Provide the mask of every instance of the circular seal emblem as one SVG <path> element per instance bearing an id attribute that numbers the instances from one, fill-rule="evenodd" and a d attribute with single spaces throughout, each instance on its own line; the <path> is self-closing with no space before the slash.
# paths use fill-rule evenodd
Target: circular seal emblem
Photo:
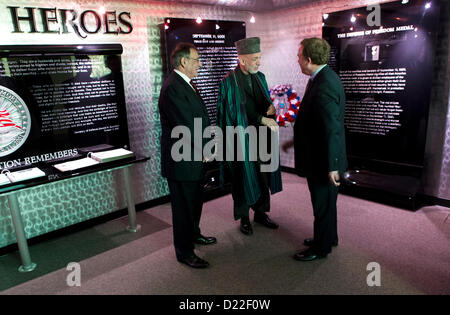
<path id="1" fill-rule="evenodd" d="M 22 98 L 13 91 L 3 86 L 0 86 L 0 157 L 9 155 L 19 149 L 24 144 L 30 133 L 31 121 L 29 110 Z"/>

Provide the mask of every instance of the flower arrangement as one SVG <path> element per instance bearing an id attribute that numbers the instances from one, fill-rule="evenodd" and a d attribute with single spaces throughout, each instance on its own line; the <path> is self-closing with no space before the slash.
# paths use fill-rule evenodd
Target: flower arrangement
<path id="1" fill-rule="evenodd" d="M 279 126 L 283 126 L 286 127 L 292 124 L 295 120 L 297 116 L 301 102 L 300 103 L 300 98 L 294 90 L 293 91 L 291 85 L 285 84 L 287 85 L 277 85 L 273 87 L 270 91 L 270 96 L 272 100 L 273 104 L 276 109 L 276 120 Z"/>

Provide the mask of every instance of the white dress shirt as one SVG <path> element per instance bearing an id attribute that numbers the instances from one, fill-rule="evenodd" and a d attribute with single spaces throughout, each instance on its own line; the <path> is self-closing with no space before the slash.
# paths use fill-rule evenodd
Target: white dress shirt
<path id="1" fill-rule="evenodd" d="M 191 87 L 195 92 L 195 90 L 193 86 L 192 86 L 190 82 L 191 80 L 187 75 L 176 69 L 173 70 L 184 79 Z"/>

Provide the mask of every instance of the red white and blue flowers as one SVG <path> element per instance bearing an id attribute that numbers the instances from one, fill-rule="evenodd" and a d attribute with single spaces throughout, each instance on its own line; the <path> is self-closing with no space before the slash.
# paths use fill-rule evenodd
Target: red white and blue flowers
<path id="1" fill-rule="evenodd" d="M 292 90 L 292 85 L 276 85 L 270 90 L 270 94 L 273 104 L 276 109 L 276 120 L 279 126 L 283 126 L 286 127 L 292 124 L 296 119 L 301 102 L 300 103 L 300 98 L 294 90 Z"/>

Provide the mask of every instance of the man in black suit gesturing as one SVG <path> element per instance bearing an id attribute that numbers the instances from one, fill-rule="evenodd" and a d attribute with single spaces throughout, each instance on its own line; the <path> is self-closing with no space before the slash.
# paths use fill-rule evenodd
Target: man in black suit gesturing
<path id="1" fill-rule="evenodd" d="M 306 177 L 313 207 L 314 215 L 314 237 L 303 242 L 309 248 L 294 255 L 295 259 L 301 261 L 309 261 L 325 257 L 331 252 L 332 246 L 337 246 L 338 242 L 337 227 L 337 207 L 336 207 L 340 175 L 346 170 L 347 166 L 344 124 L 345 100 L 345 93 L 341 81 L 335 72 L 326 65 L 330 54 L 330 46 L 326 41 L 320 38 L 307 38 L 302 41 L 298 53 L 298 62 L 303 74 L 310 76 L 294 127 L 294 140 L 283 145 L 285 151 L 289 146 L 294 145 L 295 157 L 295 168 L 298 174 Z"/>
<path id="2" fill-rule="evenodd" d="M 204 129 L 210 125 L 208 114 L 204 103 L 192 79 L 197 76 L 200 65 L 198 50 L 194 45 L 187 43 L 179 43 L 171 55 L 171 62 L 174 70 L 163 83 L 158 104 L 162 131 L 161 142 L 161 172 L 163 177 L 167 178 L 171 197 L 174 243 L 177 260 L 194 268 L 205 268 L 209 266 L 208 262 L 195 255 L 194 250 L 194 244 L 208 245 L 216 243 L 216 239 L 212 237 L 206 237 L 201 234 L 199 226 L 203 202 L 203 182 L 205 174 L 203 148 L 206 143 L 206 139 L 194 139 L 195 134 L 202 136 Z M 181 130 L 189 130 L 190 134 L 189 140 L 172 138 L 172 133 L 177 126 Z M 182 154 L 175 149 L 174 144 L 179 141 L 183 141 Z M 193 132 L 196 126 L 201 126 L 200 133 Z M 175 154 L 181 154 L 183 158 L 176 157 Z M 185 158 L 187 152 L 188 158 Z"/>

